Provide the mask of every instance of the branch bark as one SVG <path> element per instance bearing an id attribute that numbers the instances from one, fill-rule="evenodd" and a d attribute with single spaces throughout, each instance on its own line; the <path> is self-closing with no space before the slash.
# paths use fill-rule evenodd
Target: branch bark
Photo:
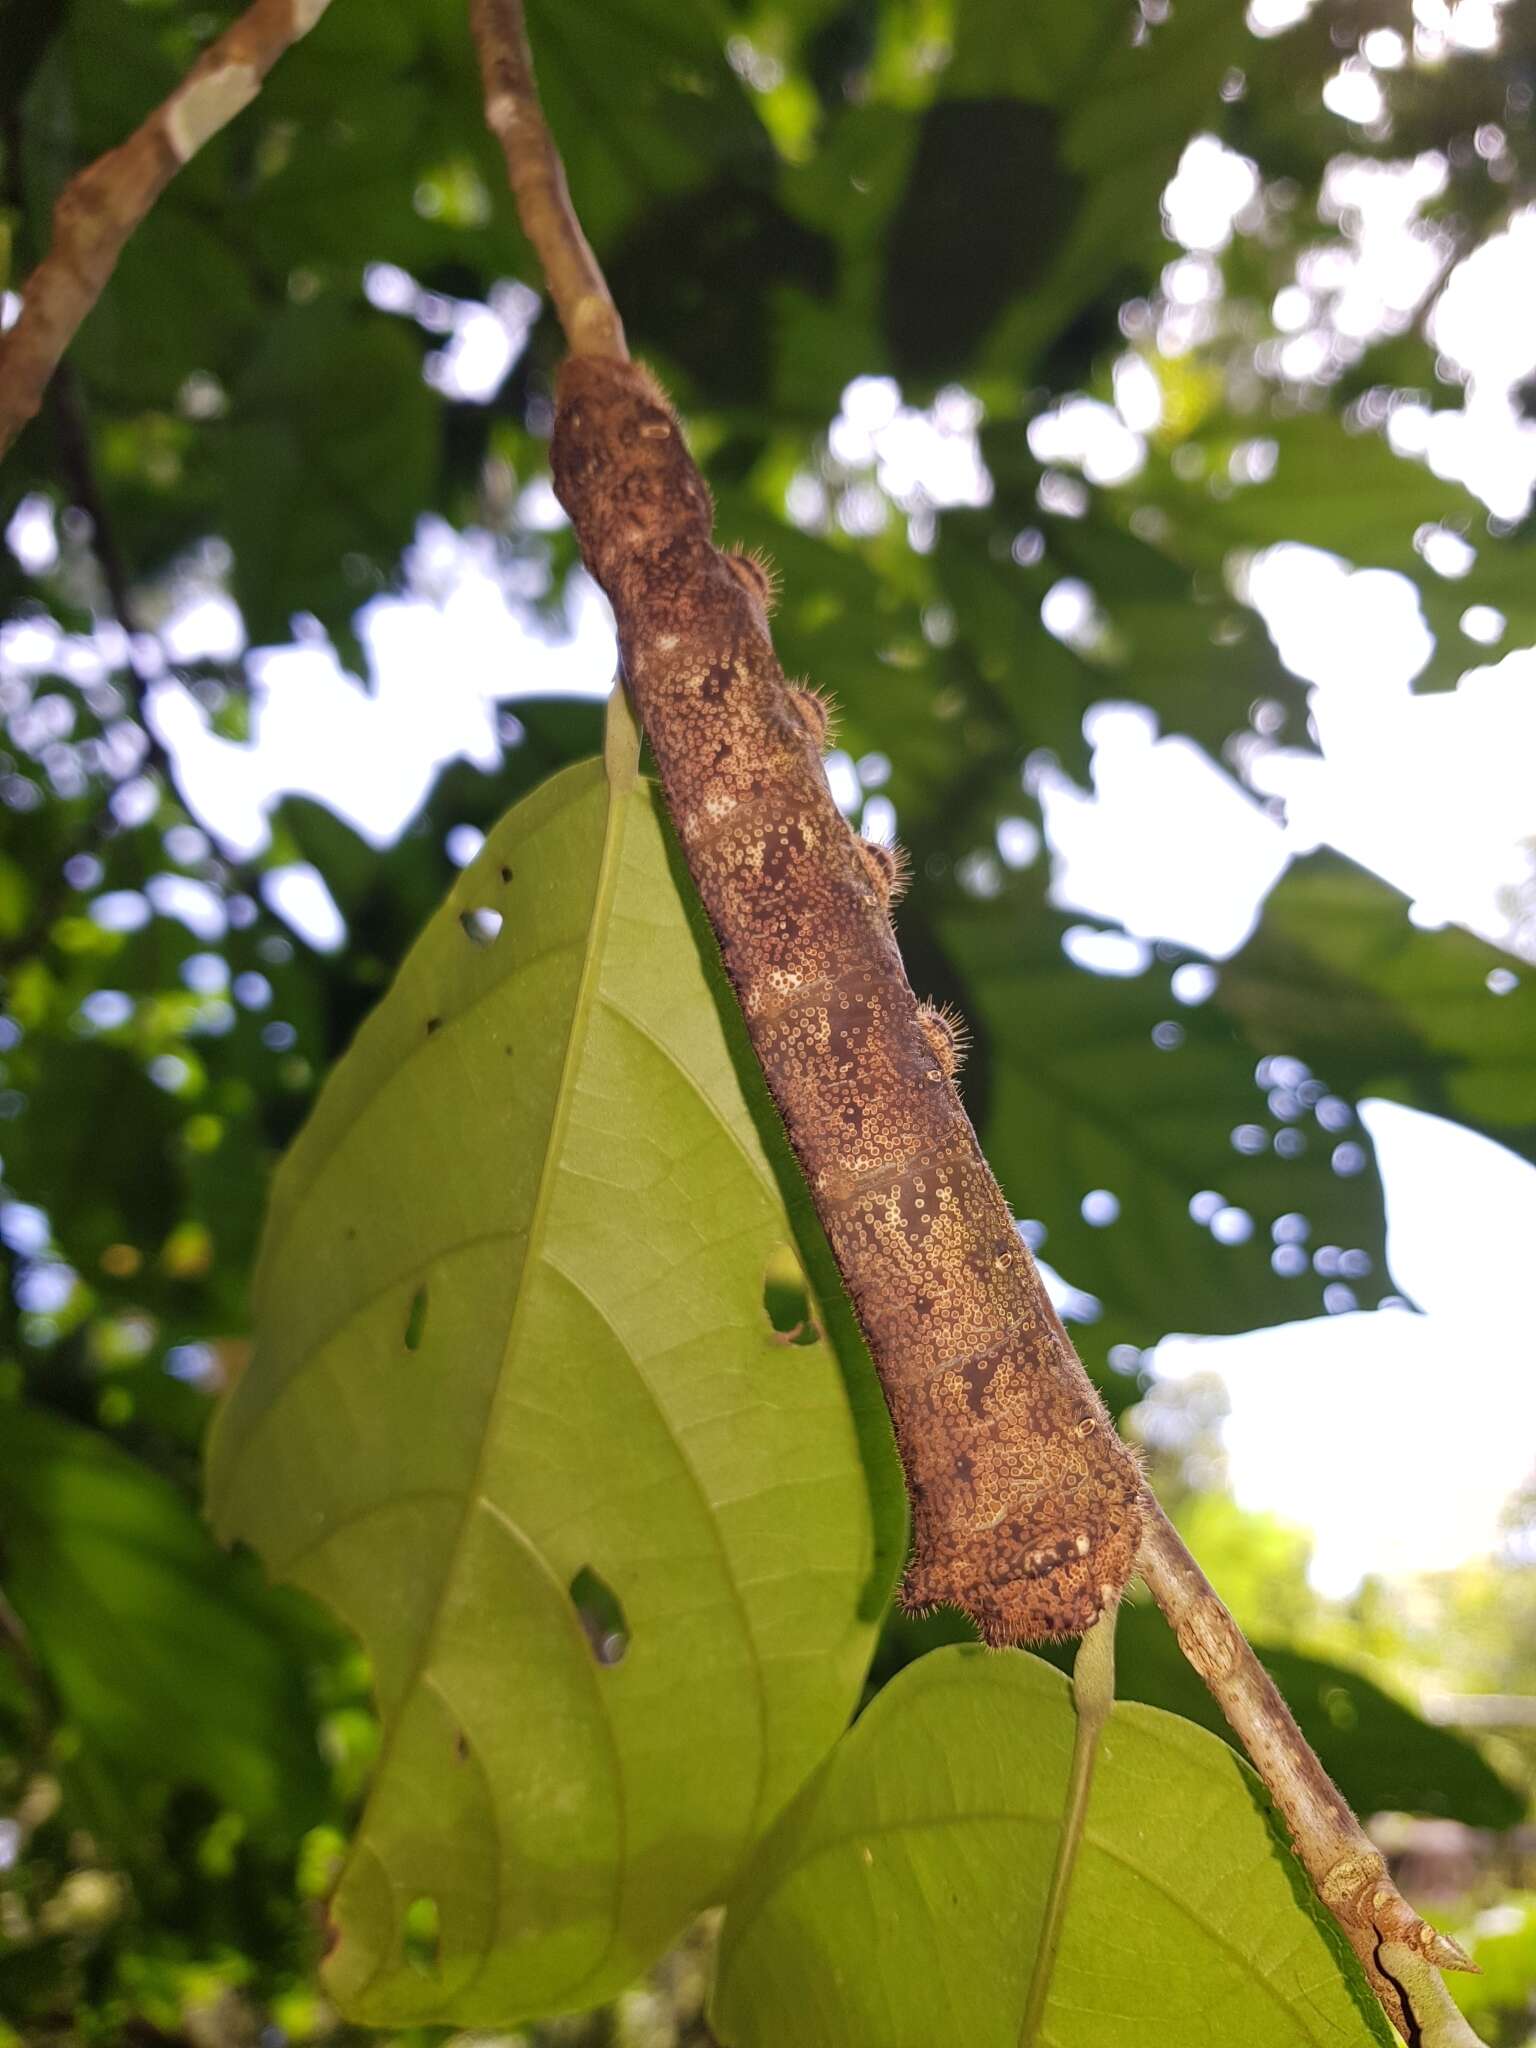
<path id="1" fill-rule="evenodd" d="M 624 331 L 606 283 L 571 204 L 562 160 L 544 118 L 536 89 L 521 0 L 470 0 L 469 16 L 482 74 L 486 123 L 502 148 L 521 224 L 539 256 L 561 325 L 572 352 L 627 361 Z"/>
<path id="2" fill-rule="evenodd" d="M 913 997 L 889 923 L 890 860 L 856 839 L 832 802 L 819 756 L 825 713 L 783 679 L 767 627 L 772 589 L 762 567 L 712 545 L 713 503 L 664 395 L 645 369 L 628 361 L 618 320 L 574 215 L 533 84 L 519 0 L 470 0 L 492 124 L 504 138 L 524 228 L 548 275 L 572 351 L 561 368 L 551 467 L 589 568 L 614 606 L 626 686 L 655 757 L 668 809 L 772 1092 L 870 1345 L 895 1428 L 914 1509 L 914 1556 L 903 1587 L 907 1605 L 955 1604 L 997 1645 L 1085 1631 L 1112 1608 L 1138 1565 L 1274 1796 L 1321 1899 L 1342 1925 L 1388 2015 L 1414 2048 L 1444 2048 L 1475 2039 L 1455 2012 L 1436 1969 L 1471 1965 L 1409 1907 L 1251 1651 L 1142 1482 L 1062 1328 L 953 1086 L 953 1035 Z"/>
<path id="3" fill-rule="evenodd" d="M 49 381 L 75 333 L 100 296 L 127 241 L 182 166 L 252 100 L 276 60 L 319 21 L 331 0 L 257 0 L 206 50 L 167 99 L 126 140 L 72 177 L 54 205 L 52 245 L 22 286 L 20 316 L 0 340 L 0 455 L 37 412 Z"/>
<path id="4" fill-rule="evenodd" d="M 1389 2017 L 1412 2048 L 1477 2041 L 1450 2001 L 1438 1970 L 1473 1968 L 1461 1947 L 1417 1915 L 1392 1882 L 1383 1858 L 1310 1748 L 1277 1688 L 1160 1506 L 1148 1492 L 1139 1569 L 1189 1661 L 1221 1708 L 1274 1798 L 1317 1895 L 1345 1932 Z"/>

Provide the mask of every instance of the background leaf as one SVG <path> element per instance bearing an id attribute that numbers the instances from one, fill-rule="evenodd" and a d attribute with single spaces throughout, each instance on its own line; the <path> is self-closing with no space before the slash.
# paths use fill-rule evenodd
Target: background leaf
<path id="1" fill-rule="evenodd" d="M 1103 1305 L 1104 1317 L 1086 1331 L 1085 1346 L 1096 1359 L 1107 1341 L 1147 1343 L 1171 1329 L 1236 1330 L 1316 1312 L 1322 1283 L 1279 1274 L 1271 1264 L 1271 1224 L 1282 1214 L 1304 1213 L 1321 1240 L 1360 1245 L 1382 1273 L 1384 1239 L 1354 1177 L 1341 1178 L 1330 1165 L 1335 1139 L 1298 1105 L 1289 1124 L 1272 1113 L 1258 1063 L 1262 1053 L 1293 1050 L 1293 1039 L 1228 997 L 1226 968 L 1210 1001 L 1190 1009 L 1172 997 L 1165 961 L 1123 978 L 1088 974 L 1062 951 L 1067 921 L 1042 903 L 1038 878 L 1011 878 L 982 903 L 953 892 L 937 925 L 947 978 L 940 992 L 958 1001 L 979 1036 L 963 1087 L 987 1152 L 1018 1214 L 1045 1223 L 1044 1256 Z M 1247 1218 L 1245 1236 L 1224 1242 L 1190 1211 L 1193 1199 L 1207 1190 Z M 1119 1204 L 1109 1221 L 1083 1202 L 1097 1190 Z M 1294 1157 L 1275 1150 L 1272 1137 L 1284 1127 L 1297 1132 Z M 1368 1171 L 1370 1154 L 1352 1117 L 1349 1129 Z"/>
<path id="2" fill-rule="evenodd" d="M 198 1785 L 258 1827 L 280 1814 L 302 1825 L 319 1817 L 323 1775 L 282 1620 L 285 1602 L 261 1588 L 247 1564 L 224 1555 L 173 1488 L 97 1435 L 44 1414 L 7 1406 L 0 1410 L 0 1584 L 26 1631 L 30 1653 L 71 1734 L 77 1775 L 96 1824 L 131 1859 L 155 1799 L 169 1787 Z"/>
<path id="3" fill-rule="evenodd" d="M 1511 968 L 1508 954 L 1463 930 L 1422 931 L 1410 923 L 1395 892 L 1352 863 L 1322 853 L 1294 866 L 1271 897 L 1255 940 L 1222 971 L 1222 1003 L 1243 1018 L 1252 1039 L 1311 1060 L 1344 1090 L 1385 1095 L 1429 1112 L 1473 1123 L 1526 1158 L 1536 1158 L 1536 980 Z"/>

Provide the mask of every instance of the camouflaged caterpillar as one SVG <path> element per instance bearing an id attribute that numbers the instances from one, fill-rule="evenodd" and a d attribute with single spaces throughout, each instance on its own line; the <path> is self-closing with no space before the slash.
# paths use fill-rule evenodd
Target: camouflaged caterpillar
<path id="1" fill-rule="evenodd" d="M 899 871 L 891 850 L 857 841 L 833 802 L 819 756 L 828 721 L 822 699 L 783 678 L 768 631 L 776 580 L 763 560 L 712 545 L 713 503 L 663 392 L 638 364 L 575 354 L 561 368 L 551 466 L 587 565 L 614 605 L 627 688 L 656 760 L 668 808 L 764 1070 L 866 1335 L 891 1415 L 913 1505 L 914 1551 L 903 1589 L 908 1606 L 958 1605 L 995 1644 L 1081 1633 L 1125 1588 L 1141 1536 L 1140 1476 L 1057 1320 L 953 1085 L 963 1038 L 957 1020 L 916 1002 L 889 924 Z"/>

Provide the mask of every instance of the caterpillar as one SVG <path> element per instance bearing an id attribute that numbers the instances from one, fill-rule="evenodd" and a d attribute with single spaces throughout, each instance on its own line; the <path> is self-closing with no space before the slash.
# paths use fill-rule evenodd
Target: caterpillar
<path id="1" fill-rule="evenodd" d="M 817 751 L 826 726 L 813 694 L 785 682 L 768 630 L 775 580 L 763 561 L 713 545 L 713 502 L 664 393 L 643 367 L 607 356 L 573 354 L 561 365 L 552 451 L 553 478 L 588 567 L 614 606 L 625 684 L 656 761 L 668 808 L 770 1088 L 866 1336 L 888 1405 L 912 1500 L 914 1545 L 902 1596 L 911 1609 L 951 1603 L 971 1614 L 985 1640 L 999 1644 L 1082 1633 L 1119 1595 L 1132 1573 L 1141 1535 L 1140 1474 L 1064 1333 L 954 1087 L 961 1038 L 955 1022 L 916 1002 L 888 919 L 899 871 L 889 850 L 858 841 L 834 804 Z"/>

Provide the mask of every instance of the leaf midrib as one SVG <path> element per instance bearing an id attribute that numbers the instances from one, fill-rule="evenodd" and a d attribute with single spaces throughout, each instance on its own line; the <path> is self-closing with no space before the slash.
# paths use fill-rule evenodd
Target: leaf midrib
<path id="1" fill-rule="evenodd" d="M 627 802 L 608 780 L 604 841 L 586 932 L 585 950 L 560 1070 L 555 1102 L 530 1219 L 522 1273 L 474 1465 L 464 1496 L 459 1522 L 439 1583 L 432 1616 L 380 1749 L 373 1780 L 376 1787 L 387 1775 L 409 1702 L 429 1675 L 448 1603 L 445 1594 L 459 1569 L 467 1535 L 486 1490 L 487 1464 L 529 1293 L 527 1278 L 539 1260 L 574 1095 L 573 1079 L 580 1066 L 601 977 L 602 949 L 597 939 L 607 928 L 621 862 Z M 617 1848 L 615 1859 L 615 1897 L 609 1921 L 616 1926 L 625 1878 L 628 1819 L 622 1770 L 615 1769 Z M 603 1724 L 612 1727 L 598 1681 L 600 1674 L 582 1642 L 582 1664 L 592 1680 Z M 378 1962 L 352 2001 L 358 2004 L 386 1966 L 388 1952 L 382 1945 Z M 459 1994 L 465 1996 L 489 1966 L 495 1952 L 492 1944 Z M 359 1847 L 367 1847 L 367 1812 L 359 1831 Z M 572 1632 L 580 1636 L 580 1624 L 572 1607 L 568 1615 Z"/>

